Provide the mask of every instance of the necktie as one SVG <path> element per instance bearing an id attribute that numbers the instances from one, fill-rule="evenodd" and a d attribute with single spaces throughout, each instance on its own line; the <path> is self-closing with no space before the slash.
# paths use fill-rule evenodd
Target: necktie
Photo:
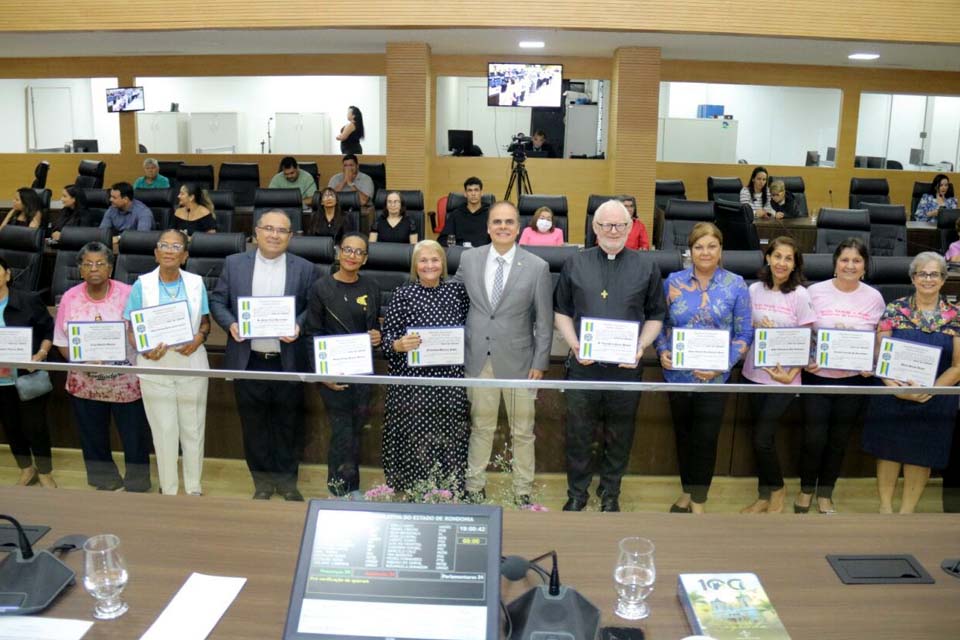
<path id="1" fill-rule="evenodd" d="M 504 269 L 505 261 L 503 257 L 498 257 L 496 258 L 498 265 L 494 277 L 491 299 L 491 306 L 495 308 L 502 297 L 504 285 Z"/>

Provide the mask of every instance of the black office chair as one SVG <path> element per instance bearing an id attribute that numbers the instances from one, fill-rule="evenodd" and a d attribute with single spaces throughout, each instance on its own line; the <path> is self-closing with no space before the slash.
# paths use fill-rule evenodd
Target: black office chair
<path id="1" fill-rule="evenodd" d="M 707 180 L 707 196 L 709 201 L 720 199 L 739 202 L 739 195 L 743 185 L 740 177 L 722 177 L 710 176 Z"/>
<path id="2" fill-rule="evenodd" d="M 915 181 L 913 185 L 910 210 L 910 219 L 915 221 L 915 213 L 924 194 L 930 193 L 931 187 L 931 182 L 925 182 Z"/>
<path id="3" fill-rule="evenodd" d="M 939 238 L 940 249 L 939 253 L 945 254 L 948 249 L 950 244 L 958 240 L 958 235 L 956 231 L 956 224 L 959 217 L 960 219 L 960 209 L 944 209 L 937 217 L 937 226 Z"/>
<path id="4" fill-rule="evenodd" d="M 903 166 L 901 162 L 894 160 L 886 160 L 886 170 L 903 170 Z"/>
<path id="5" fill-rule="evenodd" d="M 662 278 L 666 278 L 669 274 L 683 269 L 683 261 L 681 252 L 675 249 L 668 250 L 655 250 L 648 253 L 656 262 Z"/>
<path id="6" fill-rule="evenodd" d="M 235 205 L 234 192 L 228 191 L 213 190 L 208 192 L 211 202 L 214 206 L 214 214 L 217 221 L 217 233 L 229 233 L 233 231 L 233 219 L 235 211 Z"/>
<path id="7" fill-rule="evenodd" d="M 866 276 L 867 282 L 881 293 L 885 302 L 889 303 L 897 299 L 911 295 L 914 291 L 909 272 L 909 265 L 913 258 L 906 256 L 879 256 L 871 258 L 868 272 Z"/>
<path id="8" fill-rule="evenodd" d="M 205 233 L 196 233 L 191 238 L 189 246 L 189 256 L 185 266 L 186 270 L 202 277 L 207 290 L 212 291 L 218 280 L 227 257 L 231 255 L 244 252 L 246 248 L 246 239 L 243 233 L 218 233 L 213 234 Z"/>
<path id="9" fill-rule="evenodd" d="M 56 254 L 51 283 L 51 293 L 54 304 L 59 304 L 60 299 L 65 292 L 82 281 L 76 257 L 80 249 L 89 242 L 98 241 L 110 248 L 111 243 L 111 230 L 87 227 L 69 226 L 62 229 L 60 238 L 56 246 Z"/>
<path id="10" fill-rule="evenodd" d="M 902 205 L 896 205 L 872 203 L 866 203 L 864 206 L 869 213 L 871 246 L 870 244 L 870 256 L 907 256 L 907 230 L 906 225 L 907 215 L 905 209 Z"/>
<path id="11" fill-rule="evenodd" d="M 83 191 L 83 198 L 86 203 L 86 207 L 89 214 L 88 222 L 89 226 L 98 226 L 102 220 L 106 211 L 110 207 L 109 190 L 98 188 L 86 188 L 81 190 Z"/>
<path id="12" fill-rule="evenodd" d="M 454 246 L 444 247 L 447 257 L 447 266 L 448 274 L 451 276 L 455 275 L 460 263 L 460 259 L 465 248 L 459 244 Z"/>
<path id="13" fill-rule="evenodd" d="M 726 234 L 722 256 L 722 267 L 726 270 L 741 276 L 749 284 L 758 280 L 758 273 L 763 265 L 764 261 L 762 252 L 758 250 L 728 250 L 726 246 Z"/>
<path id="14" fill-rule="evenodd" d="M 596 237 L 592 227 L 593 217 L 597 208 L 605 202 L 611 200 L 617 200 L 619 196 L 613 195 L 590 194 L 588 198 L 585 219 L 584 235 L 585 241 L 584 247 L 591 247 L 596 245 Z"/>
<path id="15" fill-rule="evenodd" d="M 831 279 L 834 274 L 834 270 L 832 254 L 824 253 L 805 253 L 803 256 L 803 274 L 806 286 Z"/>
<path id="16" fill-rule="evenodd" d="M 49 162 L 45 161 L 41 161 L 36 165 L 34 175 L 35 177 L 31 186 L 31 188 L 38 189 L 45 189 L 49 170 Z"/>
<path id="17" fill-rule="evenodd" d="M 668 201 L 673 199 L 686 200 L 685 186 L 682 180 L 656 180 L 655 193 L 655 209 L 665 210 Z"/>
<path id="18" fill-rule="evenodd" d="M 886 178 L 851 178 L 850 184 L 849 203 L 849 209 L 861 209 L 865 203 L 869 202 L 883 204 L 890 204 L 889 187 Z"/>
<path id="19" fill-rule="evenodd" d="M 754 216 L 752 207 L 748 204 L 718 199 L 714 203 L 715 222 L 721 232 L 724 239 L 724 254 L 728 250 L 756 251 L 760 250 L 760 244 L 758 231 L 754 223 Z"/>
<path id="20" fill-rule="evenodd" d="M 446 208 L 447 216 L 452 210 L 466 206 L 466 199 L 463 193 L 459 193 L 449 192 L 447 198 L 447 203 Z M 494 194 L 487 193 L 481 196 L 481 202 L 487 205 L 488 207 L 493 205 L 496 201 Z"/>
<path id="21" fill-rule="evenodd" d="M 170 188 L 164 189 L 140 189 L 135 191 L 134 198 L 140 201 L 152 211 L 154 218 L 154 230 L 165 230 L 169 228 L 173 222 L 173 214 L 176 208 L 176 203 L 175 192 Z"/>
<path id="22" fill-rule="evenodd" d="M 776 181 L 782 181 L 784 184 L 785 191 L 793 195 L 798 213 L 798 217 L 809 217 L 808 205 L 805 193 L 805 184 L 802 176 L 780 176 L 769 178 L 768 185 Z"/>
<path id="23" fill-rule="evenodd" d="M 233 191 L 235 195 L 235 203 L 239 206 L 253 206 L 256 189 L 260 187 L 259 165 L 255 163 L 222 163 L 219 170 L 218 179 L 218 190 L 225 191 Z"/>
<path id="24" fill-rule="evenodd" d="M 317 162 L 302 162 L 298 161 L 298 168 L 307 172 L 314 178 L 318 190 L 321 188 L 320 183 L 320 174 Z"/>
<path id="25" fill-rule="evenodd" d="M 343 191 L 337 193 L 337 198 L 342 211 L 346 213 L 347 212 L 354 211 L 358 212 L 361 208 L 361 204 L 358 192 L 352 191 Z M 316 211 L 320 211 L 320 205 L 319 192 L 314 199 L 314 206 Z"/>
<path id="26" fill-rule="evenodd" d="M 521 229 L 529 224 L 530 217 L 541 207 L 545 206 L 550 208 L 554 217 L 554 225 L 562 231 L 564 242 L 568 239 L 567 229 L 568 215 L 568 203 L 565 195 L 520 194 L 518 208 L 520 219 Z"/>
<path id="27" fill-rule="evenodd" d="M 363 270 L 365 280 L 369 279 L 376 283 L 380 292 L 380 312 L 382 316 L 390 302 L 394 290 L 399 286 L 408 282 L 413 247 L 409 244 L 395 243 L 378 243 L 370 244 L 367 260 Z"/>
<path id="28" fill-rule="evenodd" d="M 177 180 L 177 171 L 179 166 L 185 164 L 184 161 L 180 161 L 158 160 L 159 174 L 162 175 L 168 179 L 170 186 L 175 192 L 179 192 L 179 183 Z"/>
<path id="29" fill-rule="evenodd" d="M 664 215 L 663 240 L 660 248 L 666 250 L 676 250 L 682 252 L 688 249 L 688 237 L 694 226 L 700 222 L 715 222 L 715 208 L 713 202 L 682 200 L 670 200 Z"/>
<path id="30" fill-rule="evenodd" d="M 0 230 L 0 257 L 6 260 L 10 268 L 11 276 L 8 286 L 24 291 L 34 292 L 38 290 L 43 254 L 44 229 L 15 226 L 9 225 Z"/>
<path id="31" fill-rule="evenodd" d="M 105 170 L 106 166 L 104 162 L 93 160 L 81 160 L 78 166 L 78 175 L 73 183 L 79 188 L 102 189 L 104 185 Z"/>
<path id="32" fill-rule="evenodd" d="M 302 222 L 303 202 L 300 190 L 296 188 L 288 189 L 257 188 L 254 195 L 254 209 L 253 222 L 255 227 L 261 215 L 270 210 L 282 210 L 289 216 L 291 223 L 291 228 L 294 233 L 302 232 Z"/>
<path id="33" fill-rule="evenodd" d="M 214 169 L 213 165 L 194 165 L 180 164 L 177 168 L 176 180 L 179 185 L 188 183 L 195 184 L 204 189 L 211 190 L 214 188 Z"/>
<path id="34" fill-rule="evenodd" d="M 148 231 L 127 230 L 120 233 L 119 252 L 116 258 L 114 273 L 114 279 L 130 285 L 134 284 L 139 276 L 154 270 L 157 266 L 156 259 L 154 253 L 157 244 L 162 234 L 162 230 Z"/>
<path id="35" fill-rule="evenodd" d="M 827 253 L 832 254 L 838 245 L 849 237 L 856 237 L 861 239 L 866 246 L 870 248 L 870 224 L 868 211 L 864 209 L 841 209 L 821 208 L 817 220 L 817 236 L 815 248 L 816 253 Z"/>
<path id="36" fill-rule="evenodd" d="M 374 164 L 361 164 L 358 165 L 358 171 L 369 176 L 375 185 L 376 190 L 383 190 L 387 188 L 386 168 L 384 163 Z"/>
<path id="37" fill-rule="evenodd" d="M 44 212 L 49 212 L 51 206 L 52 196 L 52 192 L 50 189 L 42 188 L 33 188 L 34 192 L 39 196 L 41 203 L 41 207 Z"/>
<path id="38" fill-rule="evenodd" d="M 315 265 L 314 272 L 317 277 L 328 274 L 335 257 L 333 238 L 328 236 L 312 236 L 294 235 L 288 246 L 288 252 L 307 260 Z"/>
<path id="39" fill-rule="evenodd" d="M 551 284 L 555 288 L 564 264 L 569 257 L 577 253 L 580 249 L 574 245 L 552 246 L 542 246 L 531 245 L 523 247 L 528 251 L 539 257 L 548 263 L 551 279 Z"/>

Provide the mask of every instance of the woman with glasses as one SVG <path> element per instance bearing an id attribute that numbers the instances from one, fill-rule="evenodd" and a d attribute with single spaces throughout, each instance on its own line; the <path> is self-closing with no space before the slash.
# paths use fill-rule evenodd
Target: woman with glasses
<path id="1" fill-rule="evenodd" d="M 312 236 L 326 236 L 334 238 L 334 244 L 338 245 L 344 234 L 349 232 L 356 231 L 347 216 L 343 213 L 337 197 L 337 192 L 333 189 L 328 187 L 322 190 L 319 197 L 320 205 L 317 210 L 311 216 L 305 235 Z"/>
<path id="2" fill-rule="evenodd" d="M 368 333 L 372 349 L 379 347 L 381 342 L 379 323 L 380 308 L 379 301 L 380 292 L 376 283 L 359 275 L 360 270 L 367 260 L 368 240 L 361 234 L 352 232 L 345 235 L 336 250 L 339 268 L 334 274 L 319 278 L 310 290 L 304 333 L 309 336 L 329 336 Z M 334 496 L 357 495 L 359 491 L 360 437 L 363 426 L 369 422 L 369 407 L 372 389 L 370 385 L 323 382 L 319 386 L 330 424 L 330 440 L 328 452 L 328 489 Z M 312 350 L 313 340 L 304 342 Z M 309 359 L 312 365 L 314 361 L 312 354 Z"/>
<path id="3" fill-rule="evenodd" d="M 370 243 L 381 242 L 387 242 L 417 244 L 418 234 L 416 224 L 412 218 L 407 215 L 406 207 L 399 192 L 392 191 L 387 194 L 385 202 L 385 209 L 375 221 L 371 230 L 369 238 Z"/>
<path id="4" fill-rule="evenodd" d="M 864 450 L 877 458 L 877 480 L 881 513 L 893 513 L 893 495 L 902 468 L 904 481 L 900 513 L 913 513 L 928 481 L 932 468 L 944 468 L 948 463 L 957 408 L 957 397 L 909 391 L 917 383 L 882 378 L 885 386 L 901 388 L 902 392 L 894 396 L 872 396 L 862 439 Z M 955 386 L 960 379 L 960 319 L 957 308 L 940 295 L 947 273 L 945 260 L 935 252 L 922 252 L 912 260 L 909 269 L 914 288 L 913 295 L 893 301 L 887 305 L 877 326 L 877 346 L 886 337 L 941 348 L 934 386 Z"/>
<path id="5" fill-rule="evenodd" d="M 101 490 L 122 490 L 143 492 L 150 489 L 148 427 L 141 397 L 140 383 L 136 375 L 123 373 L 123 366 L 130 366 L 134 353 L 132 345 L 127 344 L 127 358 L 120 362 L 100 363 L 114 365 L 106 372 L 86 373 L 70 372 L 67 377 L 66 388 L 77 425 L 89 484 Z M 115 254 L 101 242 L 91 242 L 82 247 L 76 256 L 82 282 L 68 290 L 61 299 L 56 315 L 53 344 L 58 347 L 64 359 L 69 360 L 68 322 L 121 322 L 131 287 L 111 278 Z M 116 424 L 124 450 L 125 476 L 121 478 L 111 453 L 110 434 L 111 416 Z"/>
<path id="6" fill-rule="evenodd" d="M 688 238 L 692 261 L 692 267 L 670 274 L 663 283 L 668 309 L 662 332 L 656 342 L 665 380 L 670 383 L 713 384 L 726 382 L 735 363 L 744 356 L 752 342 L 753 336 L 749 293 L 743 278 L 720 267 L 722 252 L 722 233 L 713 223 L 701 222 L 694 226 Z M 669 509 L 676 513 L 703 513 L 716 463 L 717 446 L 727 394 L 710 392 L 669 392 L 669 400 L 675 435 L 682 490 L 682 495 Z M 723 329 L 729 332 L 729 354 L 726 370 L 675 370 L 672 350 L 673 332 L 683 328 L 702 329 Z"/>
<path id="7" fill-rule="evenodd" d="M 178 454 L 182 449 L 184 486 L 188 495 L 202 495 L 201 486 L 208 380 L 203 377 L 140 374 L 140 380 L 143 402 L 153 437 L 161 491 L 165 495 L 177 495 L 179 487 L 178 472 Z M 208 298 L 202 277 L 181 269 L 188 257 L 186 233 L 172 229 L 162 232 L 154 252 L 158 268 L 139 277 L 132 287 L 123 315 L 128 322 L 137 311 L 144 308 L 182 302 L 186 303 L 194 338 L 189 342 L 177 345 L 158 344 L 153 349 L 139 353 L 137 365 L 143 367 L 207 370 L 209 366 L 204 344 L 210 331 Z M 134 341 L 131 326 L 130 339 Z"/>

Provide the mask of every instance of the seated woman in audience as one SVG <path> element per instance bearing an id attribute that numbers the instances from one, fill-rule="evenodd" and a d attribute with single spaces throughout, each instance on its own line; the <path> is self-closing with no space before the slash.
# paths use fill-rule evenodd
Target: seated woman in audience
<path id="1" fill-rule="evenodd" d="M 194 183 L 188 183 L 182 185 L 178 194 L 178 202 L 179 206 L 174 213 L 174 228 L 183 231 L 188 237 L 198 232 L 205 233 L 215 233 L 217 229 L 214 207 L 205 189 Z"/>
<path id="2" fill-rule="evenodd" d="M 691 267 L 671 274 L 663 282 L 668 309 L 662 332 L 655 343 L 666 381 L 670 383 L 725 383 L 729 377 L 731 368 L 747 352 L 753 337 L 749 292 L 742 277 L 720 267 L 722 252 L 722 233 L 713 223 L 703 222 L 695 225 L 687 239 L 693 263 Z M 725 393 L 668 392 L 674 429 L 683 494 L 671 507 L 670 512 L 703 513 L 715 467 L 718 438 L 727 397 Z M 724 329 L 730 332 L 728 367 L 722 371 L 682 370 L 673 368 L 672 339 L 673 331 L 684 328 L 709 329 Z"/>
<path id="3" fill-rule="evenodd" d="M 154 158 L 146 158 L 143 162 L 144 175 L 137 178 L 133 185 L 135 190 L 142 189 L 164 189 L 170 187 L 170 181 L 164 176 L 159 174 L 159 164 Z"/>
<path id="4" fill-rule="evenodd" d="M 365 333 L 369 334 L 371 347 L 376 348 L 381 345 L 379 289 L 375 282 L 361 276 L 359 272 L 367 257 L 368 244 L 362 233 L 346 233 L 336 251 L 339 268 L 335 273 L 318 278 L 310 290 L 304 332 L 306 336 L 327 336 Z M 369 422 L 372 386 L 364 384 L 339 384 L 335 382 L 322 382 L 318 388 L 323 400 L 330 426 L 330 438 L 327 463 L 328 469 L 327 487 L 334 496 L 356 495 L 360 488 L 360 449 L 363 426 Z M 305 343 L 313 350 L 313 341 L 308 339 Z M 312 367 L 315 361 L 312 355 L 309 359 Z"/>
<path id="5" fill-rule="evenodd" d="M 958 209 L 958 201 L 954 194 L 953 186 L 946 175 L 938 174 L 932 181 L 930 191 L 922 195 L 913 218 L 917 221 L 928 222 L 934 222 L 942 209 Z"/>
<path id="6" fill-rule="evenodd" d="M 21 400 L 16 387 L 17 378 L 26 374 L 26 370 L 0 367 L 0 420 L 7 440 L 20 472 L 16 485 L 27 486 L 38 482 L 45 488 L 56 488 L 56 483 L 52 476 L 52 464 L 50 435 L 46 418 L 47 394 L 28 400 Z M 31 351 L 33 361 L 45 361 L 52 346 L 53 321 L 45 305 L 38 294 L 24 292 L 8 287 L 12 274 L 9 264 L 0 256 L 0 327 L 33 327 Z"/>
<path id="7" fill-rule="evenodd" d="M 883 377 L 882 384 L 903 389 L 897 396 L 872 396 L 862 437 L 863 450 L 877 458 L 877 480 L 881 513 L 893 513 L 893 496 L 902 467 L 904 480 L 900 513 L 913 513 L 928 481 L 932 468 L 944 468 L 948 464 L 957 409 L 957 397 L 908 391 L 915 383 L 904 383 Z M 955 386 L 960 379 L 960 319 L 957 308 L 939 295 L 947 277 L 946 262 L 935 252 L 922 252 L 911 261 L 909 269 L 914 288 L 913 295 L 898 299 L 886 306 L 877 328 L 877 347 L 883 338 L 894 338 L 941 348 L 935 386 Z"/>
<path id="8" fill-rule="evenodd" d="M 949 245 L 948 249 L 944 257 L 946 261 L 951 263 L 960 262 L 960 240 L 957 240 Z M 955 230 L 960 237 L 960 218 L 958 218 L 955 224 Z"/>
<path id="9" fill-rule="evenodd" d="M 650 250 L 651 246 L 645 225 L 639 219 L 637 215 L 635 197 L 627 195 L 617 197 L 624 205 L 633 220 L 630 232 L 626 241 L 625 247 L 634 250 Z"/>
<path id="10" fill-rule="evenodd" d="M 68 226 L 89 226 L 90 220 L 90 214 L 86 207 L 86 197 L 83 189 L 73 185 L 68 185 L 63 188 L 61 195 L 61 200 L 63 207 L 57 220 L 51 224 L 50 228 L 52 240 L 56 242 L 60 240 L 62 229 Z"/>
<path id="11" fill-rule="evenodd" d="M 44 215 L 41 198 L 32 188 L 20 188 L 15 192 L 11 209 L 0 223 L 0 231 L 8 225 L 29 227 L 34 229 L 42 226 L 44 221 Z"/>
<path id="12" fill-rule="evenodd" d="M 531 218 L 529 226 L 524 229 L 520 237 L 519 244 L 523 245 L 544 246 L 560 246 L 564 243 L 562 230 L 554 226 L 552 209 L 543 205 L 535 211 Z"/>
<path id="13" fill-rule="evenodd" d="M 394 384 L 387 387 L 382 457 L 387 484 L 398 491 L 413 493 L 439 488 L 463 493 L 470 429 L 466 388 Z M 470 302 L 464 284 L 447 279 L 446 253 L 435 240 L 422 240 L 414 247 L 411 268 L 411 283 L 397 288 L 385 314 L 382 345 L 391 376 L 463 378 L 464 365 L 434 366 L 410 366 L 407 353 L 420 347 L 421 338 L 411 327 L 464 326 Z"/>
<path id="14" fill-rule="evenodd" d="M 178 494 L 178 454 L 182 449 L 184 486 L 188 495 L 202 495 L 201 478 L 203 458 L 208 380 L 203 377 L 140 374 L 139 378 L 144 407 L 152 434 L 157 463 L 161 494 L 173 496 Z M 138 367 L 207 370 L 209 366 L 204 344 L 210 331 L 209 307 L 206 289 L 202 277 L 181 269 L 187 258 L 188 237 L 182 231 L 170 229 L 161 234 L 154 253 L 159 268 L 140 276 L 134 284 L 122 315 L 130 323 L 132 315 L 143 308 L 182 301 L 186 302 L 194 337 L 192 341 L 178 345 L 157 344 L 153 349 L 139 354 L 137 360 Z M 134 340 L 131 328 L 130 339 Z"/>
<path id="15" fill-rule="evenodd" d="M 797 204 L 795 196 L 786 190 L 784 182 L 780 180 L 775 180 L 770 186 L 770 201 L 771 205 L 774 210 L 774 217 L 778 219 L 799 217 L 800 213 Z"/>
<path id="16" fill-rule="evenodd" d="M 348 123 L 342 127 L 336 138 L 340 142 L 341 154 L 362 154 L 362 148 L 360 141 L 365 135 L 362 112 L 356 107 L 349 105 L 347 115 Z"/>
<path id="17" fill-rule="evenodd" d="M 771 203 L 770 191 L 767 187 L 768 173 L 764 167 L 758 166 L 752 172 L 748 184 L 741 189 L 739 198 L 740 204 L 749 204 L 753 210 L 755 218 L 766 218 L 771 217 L 776 213 Z"/>
<path id="18" fill-rule="evenodd" d="M 841 467 L 850 431 L 863 414 L 866 403 L 866 396 L 853 394 L 804 394 L 805 420 L 800 467 L 801 488 L 794 504 L 794 513 L 808 513 L 815 493 L 818 512 L 834 513 L 833 492 Z M 815 314 L 814 335 L 820 328 L 874 331 L 885 307 L 882 295 L 875 289 L 861 282 L 869 266 L 869 254 L 866 246 L 859 238 L 849 238 L 839 244 L 833 255 L 834 278 L 809 286 L 808 291 Z M 828 385 L 869 386 L 872 372 L 820 368 L 814 361 L 801 373 L 803 385 Z"/>
<path id="19" fill-rule="evenodd" d="M 384 212 L 374 221 L 369 238 L 370 243 L 381 242 L 387 242 L 417 244 L 418 238 L 416 223 L 406 215 L 406 208 L 399 192 L 392 191 L 387 194 Z"/>
<path id="20" fill-rule="evenodd" d="M 121 490 L 142 492 L 150 490 L 148 425 L 141 398 L 140 384 L 136 375 L 123 372 L 123 366 L 129 366 L 134 354 L 133 345 L 127 344 L 127 357 L 123 361 L 111 363 L 112 368 L 104 372 L 90 373 L 71 372 L 67 375 L 66 388 L 78 430 L 89 484 L 101 490 Z M 69 359 L 68 322 L 120 322 L 132 287 L 111 278 L 115 254 L 101 242 L 90 242 L 77 253 L 77 263 L 83 282 L 69 289 L 63 296 L 57 310 L 53 344 L 58 347 L 64 359 Z M 111 414 L 124 448 L 125 476 L 121 478 L 111 453 L 110 434 Z"/>
<path id="21" fill-rule="evenodd" d="M 329 187 L 322 190 L 320 197 L 320 208 L 312 214 L 305 235 L 312 236 L 326 236 L 334 238 L 334 244 L 338 245 L 345 233 L 356 231 L 347 216 L 342 211 L 337 196 L 337 192 Z"/>
<path id="22" fill-rule="evenodd" d="M 795 241 L 791 237 L 781 236 L 771 241 L 764 251 L 764 265 L 759 274 L 759 280 L 749 287 L 753 328 L 794 327 L 810 327 L 816 319 L 807 290 L 800 284 L 803 280 L 803 258 Z M 758 499 L 751 505 L 743 509 L 740 513 L 779 513 L 783 510 L 785 495 L 784 481 L 777 452 L 775 438 L 780 419 L 790 404 L 792 397 L 790 393 L 774 394 L 748 393 L 753 415 L 753 446 L 758 472 Z M 766 367 L 754 367 L 754 342 L 744 360 L 742 374 L 747 383 L 790 386 L 800 384 L 801 367 L 783 367 L 778 362 Z"/>

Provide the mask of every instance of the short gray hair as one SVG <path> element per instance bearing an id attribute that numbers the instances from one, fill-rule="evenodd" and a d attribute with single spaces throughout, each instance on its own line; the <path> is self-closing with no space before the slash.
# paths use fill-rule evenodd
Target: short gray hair
<path id="1" fill-rule="evenodd" d="M 157 167 L 159 170 L 159 165 L 157 160 L 149 157 L 144 159 L 143 163 L 142 163 L 144 168 L 151 166 Z"/>
<path id="2" fill-rule="evenodd" d="M 594 212 L 594 224 L 600 213 L 608 210 L 612 210 L 622 214 L 627 222 L 631 221 L 632 219 L 629 213 L 621 201 L 616 199 L 611 199 L 602 203 Z"/>
<path id="3" fill-rule="evenodd" d="M 945 258 L 938 253 L 931 251 L 924 251 L 915 256 L 910 263 L 909 268 L 909 274 L 911 278 L 915 275 L 921 266 L 927 263 L 932 262 L 937 263 L 940 274 L 947 275 L 947 266 Z"/>

